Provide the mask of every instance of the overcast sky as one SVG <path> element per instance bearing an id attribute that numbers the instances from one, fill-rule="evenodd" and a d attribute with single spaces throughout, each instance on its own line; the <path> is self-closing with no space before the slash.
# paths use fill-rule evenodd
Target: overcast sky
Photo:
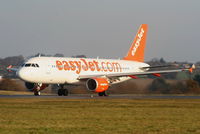
<path id="1" fill-rule="evenodd" d="M 149 25 L 149 27 L 145 59 L 150 60 L 155 57 L 159 58 L 162 57 L 168 61 L 200 61 L 199 55 L 200 49 L 200 0 L 132 0 L 0 0 L 0 58 L 17 55 L 29 56 L 38 53 L 53 54 L 58 53 L 62 53 L 66 56 L 84 54 L 89 57 L 114 58 L 120 58 L 125 56 L 140 25 L 140 24 L 145 23 Z"/>

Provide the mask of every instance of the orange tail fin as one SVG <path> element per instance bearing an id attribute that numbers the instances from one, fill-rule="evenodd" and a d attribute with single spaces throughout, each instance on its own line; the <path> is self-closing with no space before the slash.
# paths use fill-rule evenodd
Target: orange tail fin
<path id="1" fill-rule="evenodd" d="M 124 60 L 131 60 L 140 62 L 144 62 L 144 54 L 146 43 L 146 38 L 147 34 L 148 26 L 147 24 L 142 24 L 139 29 L 137 34 L 128 52 L 126 57 L 124 57 Z"/>

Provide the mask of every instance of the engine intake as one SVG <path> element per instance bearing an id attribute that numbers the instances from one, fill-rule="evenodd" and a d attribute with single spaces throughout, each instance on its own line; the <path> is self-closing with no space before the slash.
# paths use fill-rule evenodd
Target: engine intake
<path id="1" fill-rule="evenodd" d="M 93 91 L 98 93 L 101 92 L 106 91 L 109 87 L 109 83 L 107 79 L 103 78 L 90 78 L 92 79 L 88 79 L 86 83 L 86 86 L 88 90 Z"/>
<path id="2" fill-rule="evenodd" d="M 25 82 L 25 84 L 26 88 L 30 90 L 31 91 L 34 89 L 35 85 L 34 83 Z"/>

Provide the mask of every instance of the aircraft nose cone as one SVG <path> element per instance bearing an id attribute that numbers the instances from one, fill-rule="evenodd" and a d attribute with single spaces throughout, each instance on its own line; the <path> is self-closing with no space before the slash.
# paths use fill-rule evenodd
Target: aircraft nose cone
<path id="1" fill-rule="evenodd" d="M 22 69 L 21 69 L 17 71 L 17 76 L 21 79 L 23 80 L 24 76 L 24 71 L 23 73 Z"/>
<path id="2" fill-rule="evenodd" d="M 30 76 L 29 72 L 26 70 L 22 68 L 23 69 L 21 69 L 17 72 L 17 76 L 21 79 L 25 81 L 28 81 Z"/>

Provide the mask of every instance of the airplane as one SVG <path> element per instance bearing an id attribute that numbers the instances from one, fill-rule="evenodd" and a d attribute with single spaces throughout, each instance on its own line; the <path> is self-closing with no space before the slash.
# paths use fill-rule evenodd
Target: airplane
<path id="1" fill-rule="evenodd" d="M 99 96 L 107 96 L 106 92 L 112 85 L 132 79 L 137 79 L 141 75 L 153 75 L 159 77 L 162 75 L 160 74 L 168 73 L 186 71 L 192 72 L 195 67 L 180 69 L 151 71 L 148 69 L 160 67 L 158 66 L 151 66 L 144 62 L 144 54 L 146 43 L 148 24 L 142 24 L 139 29 L 129 50 L 128 51 L 126 56 L 121 59 L 116 60 L 112 59 L 101 59 L 83 58 L 45 57 L 35 57 L 28 60 L 19 68 L 14 68 L 10 65 L 7 69 L 11 71 L 16 71 L 16 75 L 22 80 L 25 81 L 25 85 L 29 90 L 33 91 L 36 96 L 40 95 L 40 92 L 51 84 L 56 84 L 59 86 L 58 93 L 59 96 L 68 96 L 68 89 L 64 88 L 67 85 L 85 85 L 88 90 L 94 92 L 98 93 Z"/>

